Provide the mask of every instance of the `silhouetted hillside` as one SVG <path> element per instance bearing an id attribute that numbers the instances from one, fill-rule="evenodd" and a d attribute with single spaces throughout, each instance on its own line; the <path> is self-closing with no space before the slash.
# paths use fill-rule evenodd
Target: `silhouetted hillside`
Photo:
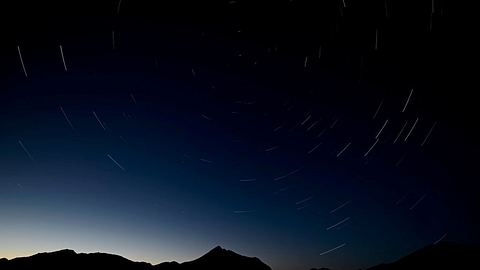
<path id="1" fill-rule="evenodd" d="M 480 269 L 480 262 L 479 258 L 480 252 L 480 248 L 478 247 L 462 245 L 448 242 L 441 242 L 435 245 L 430 245 L 412 253 L 392 263 L 379 265 L 368 269 L 369 270 L 418 270 L 422 269 L 435 270 L 451 270 L 474 269 Z"/>
<path id="2" fill-rule="evenodd" d="M 41 253 L 28 257 L 23 257 L 10 260 L 4 260 L 0 261 L 0 269 L 4 270 L 43 269 L 59 270 L 62 269 L 121 269 L 146 270 L 153 268 L 150 264 L 139 262 L 134 262 L 120 256 L 110 254 L 98 253 L 85 254 L 83 253 L 78 254 L 72 250 L 61 250 L 56 252 L 46 253 Z"/>
<path id="3" fill-rule="evenodd" d="M 102 253 L 78 254 L 72 250 L 64 250 L 48 253 L 41 253 L 28 257 L 17 258 L 10 260 L 4 259 L 0 259 L 0 270 L 27 270 L 38 269 L 61 270 L 99 269 L 124 270 L 200 270 L 198 269 L 213 270 L 227 269 L 234 270 L 272 270 L 269 266 L 265 264 L 257 258 L 246 257 L 220 247 L 216 247 L 205 255 L 193 261 L 183 263 L 171 262 L 162 263 L 154 266 L 148 263 L 140 262 L 134 262 L 120 256 Z"/>
<path id="4" fill-rule="evenodd" d="M 253 258 L 249 257 L 242 256 L 231 251 L 223 249 L 219 246 L 217 246 L 209 252 L 201 257 L 193 261 L 183 263 L 179 269 L 185 270 L 196 269 L 207 269 L 218 270 L 222 269 L 239 270 L 253 269 L 264 270 L 270 270 L 271 268 L 256 257 Z"/>
<path id="5" fill-rule="evenodd" d="M 157 265 L 141 262 L 134 262 L 120 256 L 102 253 L 78 254 L 72 250 L 64 250 L 48 253 L 41 253 L 28 257 L 17 258 L 10 260 L 0 258 L 0 270 L 27 270 L 37 269 L 60 270 L 86 270 L 94 269 L 129 270 L 240 270 L 271 270 L 270 267 L 257 258 L 243 256 L 218 246 L 196 260 L 182 263 L 172 262 L 165 262 Z M 480 255 L 480 248 L 446 242 L 442 242 L 435 245 L 430 245 L 402 258 L 395 262 L 387 264 L 383 264 L 369 268 L 368 270 L 446 270 L 480 269 L 480 260 L 475 257 Z M 320 268 L 320 270 L 328 268 Z"/>

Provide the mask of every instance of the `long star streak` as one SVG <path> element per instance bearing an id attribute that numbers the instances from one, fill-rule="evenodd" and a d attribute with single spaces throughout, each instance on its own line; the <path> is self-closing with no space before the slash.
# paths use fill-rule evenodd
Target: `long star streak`
<path id="1" fill-rule="evenodd" d="M 94 116 L 104 131 L 105 129 L 106 131 L 106 129 L 102 122 L 97 115 L 95 111 L 92 111 Z"/>
<path id="2" fill-rule="evenodd" d="M 21 52 L 20 48 L 21 47 L 17 46 L 17 50 L 19 55 L 19 57 L 24 73 L 26 77 L 27 79 L 28 77 L 28 76 L 25 65 L 24 64 L 23 58 Z"/>
<path id="3" fill-rule="evenodd" d="M 250 178 L 248 179 L 241 179 L 238 181 L 243 182 L 252 182 L 257 180 L 254 178 Z"/>
<path id="4" fill-rule="evenodd" d="M 119 0 L 117 7 L 117 15 L 119 15 L 121 6 L 122 0 Z"/>
<path id="5" fill-rule="evenodd" d="M 435 245 L 442 241 L 447 235 L 447 233 L 446 233 L 443 235 L 437 240 L 432 244 Z"/>
<path id="6" fill-rule="evenodd" d="M 65 72 L 66 71 L 68 71 L 67 68 L 64 56 L 63 49 L 62 45 L 59 45 L 61 56 Z"/>
<path id="7" fill-rule="evenodd" d="M 347 243 L 344 243 L 336 247 L 321 253 L 320 256 L 322 256 L 334 251 L 339 249 L 347 245 L 345 244 Z"/>
<path id="8" fill-rule="evenodd" d="M 406 127 L 408 123 L 408 121 L 406 121 L 399 132 L 395 139 L 393 143 L 395 144 L 400 137 L 402 133 Z"/>
<path id="9" fill-rule="evenodd" d="M 378 106 L 372 118 L 373 119 L 375 119 L 378 114 L 380 110 L 383 105 L 383 101 L 384 103 L 383 99 Z"/>
<path id="10" fill-rule="evenodd" d="M 346 202 L 337 207 L 330 211 L 330 215 L 331 214 L 339 210 L 349 204 L 351 201 L 346 201 Z"/>
<path id="11" fill-rule="evenodd" d="M 383 125 L 376 135 L 375 138 L 375 139 L 379 139 L 378 138 L 384 129 L 387 124 L 389 120 L 387 118 L 385 122 Z"/>
<path id="12" fill-rule="evenodd" d="M 421 146 L 424 146 L 432 132 L 435 127 L 437 123 L 438 122 L 435 122 L 430 129 L 426 136 L 421 144 Z"/>
<path id="13" fill-rule="evenodd" d="M 64 117 L 68 124 L 71 128 L 73 131 L 74 127 L 73 124 L 72 124 L 64 110 L 63 107 L 60 106 L 60 109 Z"/>
<path id="14" fill-rule="evenodd" d="M 328 230 L 332 229 L 346 222 L 351 218 L 349 217 L 348 217 L 344 219 L 331 226 L 325 229 Z"/>
<path id="15" fill-rule="evenodd" d="M 296 169 L 288 173 L 278 177 L 274 178 L 274 181 L 278 181 L 283 179 L 296 173 L 301 170 L 301 168 L 297 168 L 299 169 Z"/>
<path id="16" fill-rule="evenodd" d="M 299 201 L 298 200 L 295 204 L 297 205 L 302 204 L 314 198 L 312 197 L 314 196 L 309 196 L 311 197 L 308 197 Z"/>
<path id="17" fill-rule="evenodd" d="M 107 157 L 119 167 L 122 171 L 126 171 L 124 167 L 117 162 L 110 154 L 107 154 Z"/>
<path id="18" fill-rule="evenodd" d="M 23 150 L 27 155 L 30 160 L 34 162 L 35 161 L 33 157 L 26 147 L 25 146 L 21 140 L 18 140 L 18 142 Z"/>
<path id="19" fill-rule="evenodd" d="M 404 140 L 406 142 L 413 131 L 419 119 L 418 116 L 415 121 L 410 130 L 406 136 Z"/>
<path id="20" fill-rule="evenodd" d="M 237 210 L 232 212 L 235 214 L 238 214 L 249 213 L 253 212 L 253 210 Z"/>
<path id="21" fill-rule="evenodd" d="M 410 210 L 412 210 L 428 195 L 426 194 L 422 195 L 409 209 Z"/>
<path id="22" fill-rule="evenodd" d="M 351 144 L 351 142 L 349 142 L 342 150 L 337 153 L 336 157 L 339 157 Z"/>
<path id="23" fill-rule="evenodd" d="M 307 154 L 311 154 L 312 153 L 321 145 L 323 144 L 321 143 L 319 143 L 316 145 L 311 149 L 307 152 Z"/>
<path id="24" fill-rule="evenodd" d="M 365 158 L 367 155 L 368 155 L 378 142 L 379 140 L 380 139 L 376 139 L 376 140 L 364 155 Z"/>
<path id="25" fill-rule="evenodd" d="M 413 93 L 413 88 L 412 88 L 406 101 L 404 106 L 402 110 L 402 112 L 405 112 L 406 109 L 408 104 L 409 104 L 409 102 Z"/>

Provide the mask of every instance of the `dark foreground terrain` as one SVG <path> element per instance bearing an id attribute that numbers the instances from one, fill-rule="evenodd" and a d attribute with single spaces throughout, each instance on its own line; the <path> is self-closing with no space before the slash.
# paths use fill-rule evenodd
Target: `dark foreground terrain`
<path id="1" fill-rule="evenodd" d="M 72 250 L 64 250 L 48 253 L 41 253 L 28 257 L 22 257 L 9 260 L 5 259 L 0 259 L 0 270 L 49 269 L 49 270 L 84 269 L 107 269 L 118 270 L 122 269 L 135 270 L 198 270 L 202 269 L 219 270 L 271 270 L 270 267 L 257 258 L 243 256 L 222 248 L 218 246 L 196 260 L 182 263 L 172 262 L 167 262 L 156 265 L 152 265 L 144 262 L 134 262 L 120 256 L 116 255 L 101 253 L 77 253 Z M 480 255 L 480 249 L 476 247 L 461 245 L 453 243 L 443 242 L 438 244 L 428 246 L 402 258 L 395 262 L 387 264 L 382 264 L 370 268 L 367 270 L 401 270 L 430 269 L 434 270 L 473 269 L 480 269 L 480 263 L 477 257 Z"/>
<path id="2" fill-rule="evenodd" d="M 416 251 L 392 263 L 386 264 L 381 264 L 377 266 L 369 268 L 368 270 L 398 270 L 409 269 L 414 270 L 418 269 L 439 270 L 452 270 L 475 269 L 480 269 L 480 262 L 479 258 L 480 252 L 480 248 L 476 246 L 468 246 L 447 242 L 441 242 L 435 245 L 431 245 Z"/>
<path id="3" fill-rule="evenodd" d="M 271 270 L 271 268 L 257 258 L 243 256 L 217 246 L 213 249 L 201 257 L 195 260 L 183 263 L 171 262 L 165 262 L 157 265 L 153 265 L 143 262 L 134 262 L 120 256 L 116 255 L 101 253 L 92 253 L 88 254 L 82 253 L 77 253 L 72 250 L 64 250 L 48 253 L 41 253 L 28 257 L 17 258 L 10 260 L 4 259 L 0 259 L 0 270 L 44 269 L 53 270 L 100 269 L 119 270 L 172 270 L 215 269 L 225 269 L 238 270 L 242 269 L 259 270 Z"/>

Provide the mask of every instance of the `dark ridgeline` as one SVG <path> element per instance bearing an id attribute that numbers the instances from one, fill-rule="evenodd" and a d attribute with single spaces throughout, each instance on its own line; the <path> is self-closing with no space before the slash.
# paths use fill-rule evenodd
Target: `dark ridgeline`
<path id="1" fill-rule="evenodd" d="M 28 257 L 22 257 L 9 260 L 0 261 L 0 269 L 5 270 L 42 269 L 60 270 L 61 269 L 113 269 L 123 269 L 142 270 L 153 269 L 150 264 L 142 262 L 134 262 L 120 256 L 116 255 L 101 253 L 93 253 L 87 254 L 81 253 L 77 254 L 75 251 L 67 249 L 49 253 L 41 253 Z"/>
<path id="2" fill-rule="evenodd" d="M 64 270 L 88 269 L 137 270 L 248 270 L 271 270 L 271 268 L 256 257 L 249 257 L 243 256 L 217 246 L 206 254 L 195 260 L 183 263 L 171 262 L 166 262 L 155 265 L 143 262 L 134 262 L 120 256 L 102 253 L 78 254 L 71 250 L 64 250 L 48 253 L 41 253 L 28 257 L 17 258 L 10 260 L 0 258 L 0 270 L 29 270 L 33 269 Z M 368 270 L 448 270 L 480 269 L 480 261 L 475 257 L 480 255 L 480 247 L 470 246 L 447 242 L 441 242 L 435 245 L 431 245 L 416 251 L 392 263 L 384 264 L 368 268 Z M 313 268 L 310 270 L 331 270 L 327 268 Z"/>
<path id="3" fill-rule="evenodd" d="M 195 260 L 183 263 L 171 262 L 165 262 L 157 265 L 153 265 L 143 262 L 134 262 L 120 256 L 116 255 L 101 253 L 92 253 L 88 254 L 82 253 L 77 254 L 74 250 L 64 250 L 48 253 L 41 253 L 28 257 L 17 258 L 10 260 L 4 259 L 0 259 L 0 270 L 27 270 L 37 269 L 60 270 L 100 269 L 119 270 L 198 270 L 202 269 L 219 270 L 248 270 L 271 270 L 270 267 L 257 258 L 243 256 L 217 246 L 206 254 Z"/>
<path id="4" fill-rule="evenodd" d="M 463 245 L 449 242 L 441 242 L 434 245 L 430 245 L 414 252 L 392 263 L 379 265 L 368 269 L 369 270 L 414 270 L 418 269 L 439 270 L 452 270 L 475 269 L 480 269 L 480 261 L 478 257 L 480 254 L 480 247 Z"/>
<path id="5" fill-rule="evenodd" d="M 439 242 L 438 244 L 430 245 L 414 252 L 392 263 L 382 264 L 366 269 L 369 270 L 455 270 L 480 269 L 480 260 L 477 258 L 480 254 L 480 247 L 476 246 L 471 246 L 448 242 Z M 331 270 L 328 268 L 313 268 L 310 270 Z"/>

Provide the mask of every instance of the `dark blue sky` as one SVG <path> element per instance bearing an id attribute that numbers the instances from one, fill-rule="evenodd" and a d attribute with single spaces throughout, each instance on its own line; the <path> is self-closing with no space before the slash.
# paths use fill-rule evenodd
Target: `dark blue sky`
<path id="1" fill-rule="evenodd" d="M 479 150 L 474 129 L 476 110 L 461 69 L 465 53 L 451 6 L 442 1 L 423 1 L 375 1 L 366 3 L 331 1 L 315 5 L 309 1 L 266 1 L 258 4 L 241 1 L 213 1 L 206 3 L 153 4 L 126 0 L 103 3 L 80 2 L 75 5 L 21 2 L 5 8 L 9 15 L 4 17 L 6 28 L 1 47 L 0 126 L 0 257 L 13 257 L 66 248 L 115 253 L 131 259 L 156 263 L 168 260 L 192 260 L 217 245 L 264 260 L 274 270 L 321 268 L 354 269 L 392 260 L 440 239 L 478 244 L 478 213 L 474 164 Z"/>

